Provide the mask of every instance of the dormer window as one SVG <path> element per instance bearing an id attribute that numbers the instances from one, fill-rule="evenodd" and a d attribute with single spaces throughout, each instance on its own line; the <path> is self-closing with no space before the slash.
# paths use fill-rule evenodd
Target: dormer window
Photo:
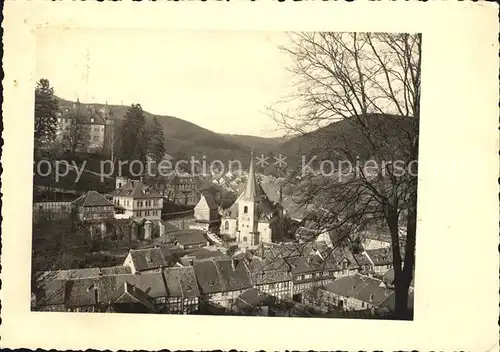
<path id="1" fill-rule="evenodd" d="M 369 301 L 372 302 L 374 298 L 374 294 L 370 294 Z"/>
<path id="2" fill-rule="evenodd" d="M 211 280 L 208 282 L 208 286 L 211 287 L 215 286 L 215 282 Z"/>

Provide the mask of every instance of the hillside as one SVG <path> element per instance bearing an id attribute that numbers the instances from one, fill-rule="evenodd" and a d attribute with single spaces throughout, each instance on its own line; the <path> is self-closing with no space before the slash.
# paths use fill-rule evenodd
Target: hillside
<path id="1" fill-rule="evenodd" d="M 254 153 L 265 153 L 277 150 L 281 144 L 285 141 L 285 137 L 272 137 L 268 138 L 255 136 L 243 135 L 230 134 L 226 134 L 222 136 L 224 136 L 226 140 L 234 142 L 240 144 L 244 146 L 249 150 L 254 149 Z"/>
<path id="2" fill-rule="evenodd" d="M 208 161 L 217 159 L 224 161 L 237 159 L 242 160 L 248 160 L 249 150 L 244 143 L 238 143 L 237 139 L 232 138 L 228 138 L 224 135 L 213 132 L 190 122 L 172 116 L 156 115 L 144 111 L 147 123 L 151 123 L 155 115 L 163 127 L 165 135 L 165 144 L 167 153 L 175 157 L 190 159 L 191 155 L 200 159 L 205 155 Z M 128 106 L 118 105 L 106 105 L 111 112 L 113 118 L 117 121 L 121 121 L 126 113 Z M 72 106 L 74 103 L 66 100 L 60 99 L 60 107 Z M 81 103 L 82 109 L 87 105 L 92 105 L 97 109 L 104 107 L 104 104 L 95 103 L 91 104 Z"/>
<path id="3" fill-rule="evenodd" d="M 308 157 L 316 156 L 320 159 L 328 158 L 330 160 L 334 160 L 338 158 L 337 150 L 342 149 L 349 150 L 351 155 L 359 155 L 362 159 L 370 156 L 369 144 L 365 136 L 363 136 L 360 130 L 356 125 L 353 118 L 337 121 L 309 133 L 294 137 L 282 143 L 278 147 L 279 151 L 288 157 L 289 164 L 294 163 L 300 163 L 302 155 Z M 379 141 L 384 140 L 387 142 L 387 147 L 392 151 L 397 144 L 400 152 L 405 152 L 407 146 L 409 146 L 407 132 L 411 131 L 412 123 L 412 119 L 391 115 L 372 114 L 368 120 L 370 126 L 374 132 L 372 135 L 377 137 Z"/>

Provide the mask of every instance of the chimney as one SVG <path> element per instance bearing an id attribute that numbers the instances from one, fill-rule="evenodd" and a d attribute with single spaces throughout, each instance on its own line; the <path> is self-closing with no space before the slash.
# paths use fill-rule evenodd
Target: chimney
<path id="1" fill-rule="evenodd" d="M 147 239 L 152 239 L 152 224 L 150 220 L 147 220 L 144 225 L 145 234 L 144 238 Z"/>

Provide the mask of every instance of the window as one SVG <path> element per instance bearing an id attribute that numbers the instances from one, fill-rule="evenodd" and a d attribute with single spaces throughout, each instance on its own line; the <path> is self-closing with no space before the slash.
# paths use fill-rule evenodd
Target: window
<path id="1" fill-rule="evenodd" d="M 244 209 L 244 213 L 247 214 L 248 212 L 248 206 L 245 206 Z"/>
<path id="2" fill-rule="evenodd" d="M 225 224 L 225 229 L 226 231 L 229 230 L 229 223 L 226 219 Z"/>

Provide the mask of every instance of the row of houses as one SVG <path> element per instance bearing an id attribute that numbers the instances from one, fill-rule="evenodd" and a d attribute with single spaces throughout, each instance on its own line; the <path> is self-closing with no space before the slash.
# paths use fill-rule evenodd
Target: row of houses
<path id="1" fill-rule="evenodd" d="M 150 248 L 130 251 L 122 266 L 109 268 L 76 269 L 63 271 L 39 273 L 36 300 L 36 308 L 42 310 L 77 311 L 99 311 L 133 312 L 140 311 L 189 314 L 205 310 L 216 309 L 228 312 L 235 312 L 248 305 L 238 298 L 243 294 L 252 296 L 250 289 L 255 289 L 266 297 L 272 297 L 275 302 L 303 302 L 305 293 L 315 289 L 327 287 L 341 278 L 356 275 L 362 268 L 350 252 L 339 247 L 328 257 L 318 249 L 306 252 L 286 246 L 267 251 L 260 257 L 249 251 L 230 257 L 221 252 L 198 249 L 174 263 L 166 259 L 162 248 Z"/>

